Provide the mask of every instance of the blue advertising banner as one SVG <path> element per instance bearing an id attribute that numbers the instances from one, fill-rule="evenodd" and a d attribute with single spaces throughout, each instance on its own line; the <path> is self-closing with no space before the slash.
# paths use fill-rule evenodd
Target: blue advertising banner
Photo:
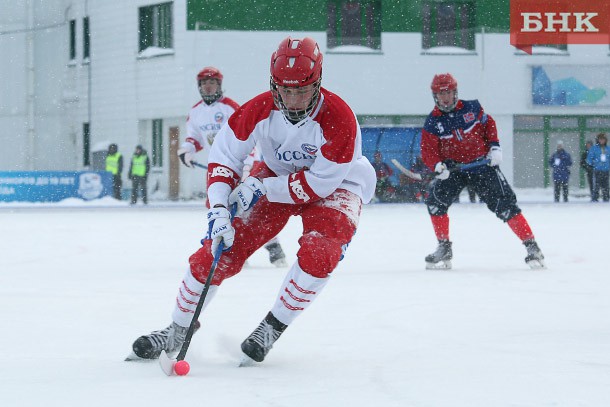
<path id="1" fill-rule="evenodd" d="M 561 106 L 610 106 L 610 66 L 606 65 L 579 66 L 571 65 L 543 65 L 539 66 L 532 66 L 532 105 Z"/>
<path id="2" fill-rule="evenodd" d="M 0 201 L 9 202 L 57 202 L 69 198 L 77 198 L 85 200 L 93 200 L 111 194 L 112 188 L 112 177 L 110 173 L 105 171 L 94 172 L 90 171 L 78 172 L 40 172 L 36 171 L 26 172 L 10 172 L 0 172 Z"/>

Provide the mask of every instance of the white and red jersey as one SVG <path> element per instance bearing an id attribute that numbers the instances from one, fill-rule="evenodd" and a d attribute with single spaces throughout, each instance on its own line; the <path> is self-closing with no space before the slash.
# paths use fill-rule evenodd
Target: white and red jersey
<path id="1" fill-rule="evenodd" d="M 209 151 L 216 135 L 229 118 L 239 107 L 237 103 L 231 99 L 226 97 L 221 97 L 219 100 L 209 105 L 202 101 L 200 101 L 192 107 L 188 114 L 186 130 L 187 132 L 186 142 L 193 144 L 196 152 L 203 150 Z"/>
<path id="2" fill-rule="evenodd" d="M 375 171 L 367 158 L 362 155 L 360 128 L 355 115 L 348 105 L 338 96 L 322 88 L 317 105 L 309 116 L 296 124 L 291 123 L 275 106 L 271 92 L 265 92 L 246 103 L 232 116 L 218 134 L 210 152 L 208 167 L 208 196 L 211 206 L 218 204 L 227 205 L 229 194 L 241 177 L 245 160 L 256 145 L 268 167 L 277 177 L 264 178 L 263 183 L 267 191 L 266 197 L 271 202 L 298 204 L 313 202 L 328 196 L 338 189 L 345 189 L 358 195 L 365 204 L 373 198 L 376 181 Z"/>

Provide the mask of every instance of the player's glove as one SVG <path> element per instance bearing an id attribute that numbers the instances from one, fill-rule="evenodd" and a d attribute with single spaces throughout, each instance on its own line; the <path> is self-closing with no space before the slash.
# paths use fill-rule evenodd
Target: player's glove
<path id="1" fill-rule="evenodd" d="M 221 206 L 212 208 L 207 212 L 208 228 L 206 239 L 212 239 L 212 245 L 211 249 L 213 256 L 222 240 L 224 243 L 223 251 L 228 251 L 232 247 L 235 236 L 235 231 L 231 223 L 231 215 L 227 208 Z"/>
<path id="2" fill-rule="evenodd" d="M 450 172 L 445 164 L 441 162 L 438 162 L 435 166 L 435 178 L 439 179 L 440 180 L 445 180 L 450 177 Z"/>
<path id="3" fill-rule="evenodd" d="M 195 146 L 189 142 L 184 142 L 178 150 L 177 153 L 181 161 L 185 166 L 191 168 L 195 167 L 191 164 L 194 160 L 194 155 L 196 152 Z"/>
<path id="4" fill-rule="evenodd" d="M 231 205 L 237 203 L 243 212 L 252 208 L 253 205 L 262 197 L 266 194 L 266 189 L 261 181 L 254 177 L 248 177 L 233 190 L 229 196 L 229 204 Z"/>
<path id="5" fill-rule="evenodd" d="M 486 157 L 490 159 L 490 161 L 489 165 L 492 166 L 498 166 L 501 164 L 503 156 L 502 155 L 502 150 L 500 146 L 492 146 L 489 151 Z"/>

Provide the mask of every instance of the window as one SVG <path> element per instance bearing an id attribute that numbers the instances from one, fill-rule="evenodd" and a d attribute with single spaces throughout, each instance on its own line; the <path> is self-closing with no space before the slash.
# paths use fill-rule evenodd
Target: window
<path id="1" fill-rule="evenodd" d="M 84 17 L 83 20 L 83 60 L 87 61 L 89 59 L 90 55 L 90 34 L 89 21 L 89 17 Z"/>
<path id="2" fill-rule="evenodd" d="M 151 47 L 170 49 L 173 47 L 172 29 L 172 2 L 148 6 L 139 8 L 139 52 L 143 51 Z"/>
<path id="3" fill-rule="evenodd" d="M 154 119 L 152 122 L 152 167 L 163 167 L 163 150 L 162 127 L 162 119 Z"/>
<path id="4" fill-rule="evenodd" d="M 332 48 L 349 45 L 362 46 L 375 50 L 381 50 L 381 0 L 364 0 L 358 1 L 336 0 L 328 0 L 327 5 L 328 24 L 327 31 L 327 44 L 328 48 Z"/>
<path id="5" fill-rule="evenodd" d="M 69 58 L 71 61 L 76 59 L 76 20 L 70 20 L 69 28 L 70 32 L 69 34 L 70 36 Z"/>
<path id="6" fill-rule="evenodd" d="M 91 162 L 90 157 L 90 124 L 88 123 L 83 123 L 83 166 L 90 166 Z"/>
<path id="7" fill-rule="evenodd" d="M 422 48 L 426 50 L 436 47 L 457 47 L 469 50 L 475 50 L 475 4 L 471 1 L 445 1 L 441 2 L 428 0 L 423 3 L 422 17 L 423 31 Z"/>

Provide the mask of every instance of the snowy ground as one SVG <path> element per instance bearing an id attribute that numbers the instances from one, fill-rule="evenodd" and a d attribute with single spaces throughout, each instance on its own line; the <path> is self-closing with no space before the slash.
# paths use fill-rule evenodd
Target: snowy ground
<path id="1" fill-rule="evenodd" d="M 549 270 L 530 271 L 524 263 L 525 250 L 511 231 L 481 204 L 457 204 L 450 210 L 455 269 L 448 271 L 425 271 L 423 257 L 436 246 L 426 209 L 422 204 L 382 204 L 365 206 L 357 235 L 331 281 L 316 302 L 285 333 L 262 364 L 249 368 L 237 368 L 239 345 L 269 310 L 287 269 L 270 268 L 264 250 L 254 254 L 249 268 L 225 283 L 202 318 L 203 328 L 194 337 L 187 359 L 192 367 L 187 377 L 166 377 L 156 363 L 123 362 L 135 337 L 168 324 L 176 289 L 204 229 L 204 210 L 197 205 L 154 203 L 146 208 L 105 201 L 97 204 L 0 205 L 1 254 L 0 259 L 0 319 L 3 323 L 0 346 L 4 351 L 0 372 L 0 406 L 291 406 L 296 406 L 473 407 L 527 406 L 598 407 L 610 405 L 610 271 L 607 265 L 609 204 L 591 204 L 586 197 L 564 204 L 553 204 L 547 191 L 519 191 L 520 203 L 546 256 Z M 294 261 L 301 224 L 295 218 L 279 236 L 290 261 Z"/>

